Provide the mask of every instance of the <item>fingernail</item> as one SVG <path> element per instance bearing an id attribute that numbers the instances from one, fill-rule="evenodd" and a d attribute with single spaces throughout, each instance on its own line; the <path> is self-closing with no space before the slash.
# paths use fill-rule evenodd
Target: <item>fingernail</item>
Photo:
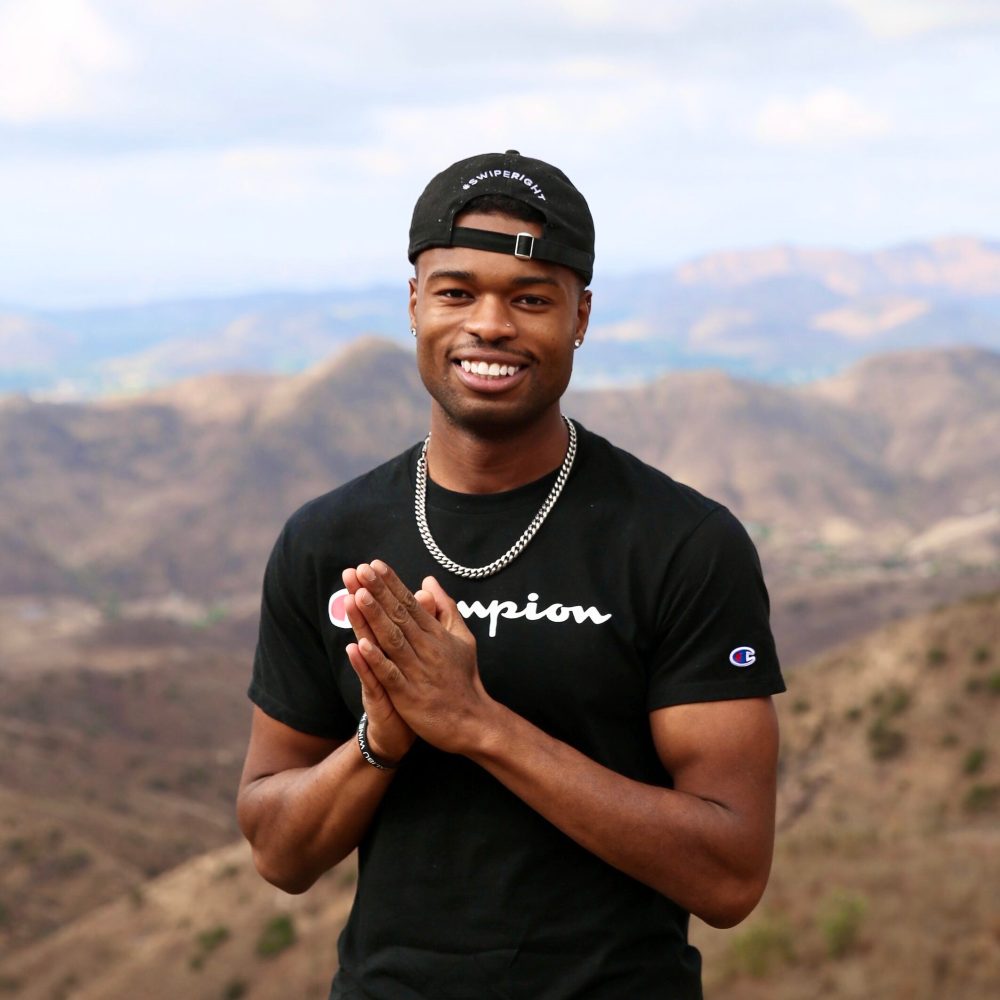
<path id="1" fill-rule="evenodd" d="M 363 589 L 358 592 L 356 599 L 364 606 L 372 606 L 374 602 L 370 593 L 366 590 Z"/>
<path id="2" fill-rule="evenodd" d="M 372 582 L 376 579 L 376 575 L 372 567 L 367 564 L 363 564 L 358 567 L 358 576 L 367 581 Z"/>
<path id="3" fill-rule="evenodd" d="M 380 560 L 373 560 L 371 566 L 374 571 L 381 575 L 385 575 L 388 569 L 387 565 Z"/>

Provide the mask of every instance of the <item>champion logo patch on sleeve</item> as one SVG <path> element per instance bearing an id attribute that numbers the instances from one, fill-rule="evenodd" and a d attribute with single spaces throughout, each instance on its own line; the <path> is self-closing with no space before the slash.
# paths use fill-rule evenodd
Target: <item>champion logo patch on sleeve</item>
<path id="1" fill-rule="evenodd" d="M 747 646 L 742 646 L 734 648 L 729 655 L 729 661 L 735 666 L 743 668 L 752 665 L 756 659 L 756 654 L 754 648 Z"/>

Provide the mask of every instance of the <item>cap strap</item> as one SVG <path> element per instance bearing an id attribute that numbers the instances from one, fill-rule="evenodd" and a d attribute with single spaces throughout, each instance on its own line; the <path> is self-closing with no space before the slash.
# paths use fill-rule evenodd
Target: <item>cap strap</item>
<path id="1" fill-rule="evenodd" d="M 463 227 L 454 227 L 451 236 L 451 245 L 475 249 L 509 254 L 524 259 L 535 259 L 562 265 L 589 275 L 592 271 L 594 256 L 541 237 L 535 237 L 527 233 L 511 235 L 496 232 Z"/>

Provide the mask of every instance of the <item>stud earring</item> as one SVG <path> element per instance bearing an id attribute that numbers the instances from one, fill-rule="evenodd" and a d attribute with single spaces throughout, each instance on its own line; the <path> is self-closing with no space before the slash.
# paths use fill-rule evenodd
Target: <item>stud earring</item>
<path id="1" fill-rule="evenodd" d="M 582 339 L 578 338 L 574 340 L 574 348 L 577 349 L 581 346 L 583 342 Z"/>
<path id="2" fill-rule="evenodd" d="M 410 327 L 410 332 L 413 337 L 417 337 L 417 332 L 415 327 Z"/>

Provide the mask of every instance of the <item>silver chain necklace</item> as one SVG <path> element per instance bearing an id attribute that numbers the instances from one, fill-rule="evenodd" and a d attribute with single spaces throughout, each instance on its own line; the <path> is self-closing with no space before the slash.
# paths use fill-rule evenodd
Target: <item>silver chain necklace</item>
<path id="1" fill-rule="evenodd" d="M 538 531 L 558 499 L 568 478 L 575 458 L 577 443 L 576 429 L 572 421 L 563 416 L 569 433 L 569 440 L 566 454 L 556 480 L 548 496 L 525 531 L 505 553 L 487 565 L 475 568 L 462 566 L 445 555 L 432 536 L 428 525 L 426 512 L 427 470 L 426 456 L 431 434 L 426 437 L 417 463 L 415 494 L 415 513 L 419 533 L 427 549 L 439 564 L 460 577 L 476 579 L 488 577 L 496 573 L 508 565 L 522 552 Z"/>

